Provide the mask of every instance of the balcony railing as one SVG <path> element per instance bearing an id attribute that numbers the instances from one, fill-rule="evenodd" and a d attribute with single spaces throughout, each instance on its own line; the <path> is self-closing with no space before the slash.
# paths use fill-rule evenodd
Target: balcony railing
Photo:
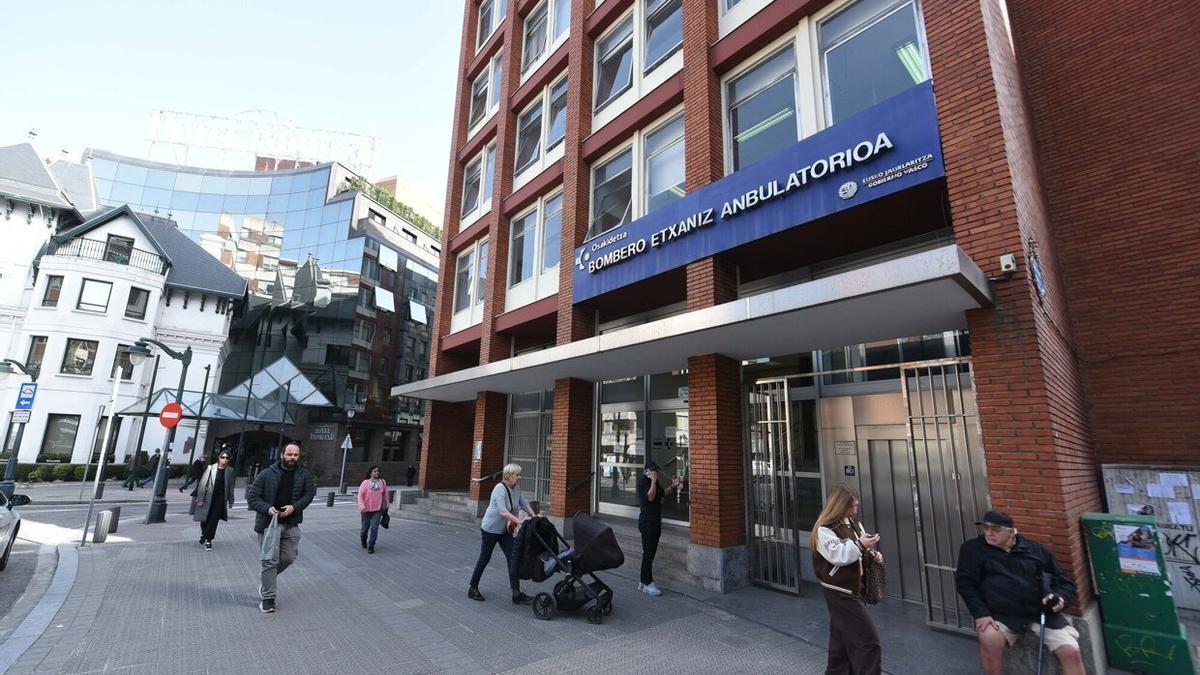
<path id="1" fill-rule="evenodd" d="M 104 241 L 82 238 L 77 238 L 62 242 L 51 240 L 47 247 L 46 255 L 70 256 L 116 263 L 133 267 L 157 274 L 165 274 L 168 266 L 166 259 L 155 253 L 135 248 L 116 246 Z"/>

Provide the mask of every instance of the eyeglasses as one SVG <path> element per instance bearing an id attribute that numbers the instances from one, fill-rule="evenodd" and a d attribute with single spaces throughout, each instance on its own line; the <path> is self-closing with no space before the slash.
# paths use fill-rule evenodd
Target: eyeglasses
<path id="1" fill-rule="evenodd" d="M 1009 531 L 1013 529 L 1013 528 L 1005 526 L 987 524 L 982 525 L 982 529 L 987 532 L 1000 532 Z"/>

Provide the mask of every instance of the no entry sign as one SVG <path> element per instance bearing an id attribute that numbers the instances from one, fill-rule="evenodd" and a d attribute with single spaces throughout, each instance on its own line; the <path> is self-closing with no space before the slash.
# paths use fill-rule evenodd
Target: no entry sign
<path id="1" fill-rule="evenodd" d="M 183 412 L 181 405 L 174 402 L 165 404 L 161 411 L 159 418 L 162 425 L 167 428 L 172 428 L 176 426 L 182 418 Z"/>

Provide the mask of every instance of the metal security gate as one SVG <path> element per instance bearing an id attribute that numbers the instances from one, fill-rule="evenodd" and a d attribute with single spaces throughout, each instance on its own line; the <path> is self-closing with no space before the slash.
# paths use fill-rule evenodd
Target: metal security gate
<path id="1" fill-rule="evenodd" d="M 964 541 L 977 536 L 976 522 L 988 508 L 988 488 L 969 359 L 949 359 L 903 367 L 901 377 L 908 418 L 911 487 L 916 515 L 922 587 L 926 609 L 926 624 L 936 628 L 973 633 L 973 619 L 956 593 L 954 579 L 958 549 Z"/>
<path id="2" fill-rule="evenodd" d="M 799 594 L 801 577 L 799 532 L 796 509 L 796 484 L 791 446 L 789 442 L 790 410 L 787 379 L 759 380 L 750 387 L 747 404 L 749 444 L 749 476 L 748 489 L 752 574 L 754 583 Z"/>

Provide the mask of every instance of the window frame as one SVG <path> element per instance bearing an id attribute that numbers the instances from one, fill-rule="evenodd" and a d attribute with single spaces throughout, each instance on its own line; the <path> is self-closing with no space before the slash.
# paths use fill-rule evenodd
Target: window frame
<path id="1" fill-rule="evenodd" d="M 48 346 L 49 335 L 30 335 L 29 345 L 25 357 L 25 363 L 31 370 L 36 369 L 40 371 L 45 362 L 45 356 Z M 34 356 L 35 348 L 39 343 L 41 346 L 41 352 L 39 357 L 35 359 Z"/>
<path id="2" fill-rule="evenodd" d="M 149 312 L 151 291 L 135 286 L 131 286 L 128 293 L 124 316 L 125 318 L 140 321 L 144 321 Z M 136 292 L 140 292 L 144 294 L 144 305 L 140 316 L 130 314 L 130 310 L 133 305 L 133 297 Z"/>
<path id="3" fill-rule="evenodd" d="M 91 377 L 94 372 L 95 364 L 97 360 L 100 344 L 98 340 L 90 340 L 79 338 L 67 337 L 60 366 L 59 374 L 63 375 L 83 377 Z M 87 372 L 69 372 L 66 370 L 67 364 L 67 359 L 71 356 L 73 342 L 83 344 L 90 344 L 94 345 L 91 351 Z"/>
<path id="4" fill-rule="evenodd" d="M 681 126 L 678 138 L 665 145 L 652 154 L 646 147 L 651 136 L 657 133 L 662 132 L 677 121 L 684 123 L 684 114 L 681 110 L 678 114 L 672 115 L 648 128 L 641 134 L 643 177 L 638 193 L 642 201 L 640 218 L 652 212 L 650 205 L 650 180 L 651 176 L 650 163 L 653 158 L 662 155 L 669 149 L 677 145 L 682 145 L 682 151 L 686 151 L 685 127 Z M 684 195 L 687 195 L 686 155 L 683 155 L 683 183 Z"/>
<path id="5" fill-rule="evenodd" d="M 559 268 L 562 264 L 563 222 L 563 187 L 559 186 L 541 196 L 536 202 L 509 219 L 509 275 L 505 282 L 504 311 L 510 311 L 558 293 L 558 282 Z M 532 227 L 527 227 L 523 235 L 533 239 L 533 259 L 528 277 L 512 283 L 512 270 L 516 269 L 514 262 L 518 246 L 512 240 L 517 222 L 532 217 Z M 558 199 L 558 262 L 546 268 L 546 218 L 549 205 Z"/>
<path id="6" fill-rule="evenodd" d="M 642 68 L 643 74 L 649 74 L 677 52 L 682 50 L 683 38 L 682 18 L 683 8 L 682 0 L 660 0 L 662 4 L 653 14 L 649 8 L 649 3 L 655 0 L 645 0 L 647 4 L 645 14 L 642 20 L 643 28 L 645 35 L 642 59 L 643 63 Z M 650 26 L 651 19 L 665 14 L 667 8 L 677 2 L 680 15 L 680 34 L 679 41 L 653 61 L 649 61 L 649 51 L 651 31 Z"/>
<path id="7" fill-rule="evenodd" d="M 598 114 L 632 88 L 634 83 L 634 73 L 638 71 L 636 42 L 637 24 L 632 10 L 615 22 L 612 27 L 595 40 L 594 47 L 595 51 L 593 73 L 593 94 L 592 99 L 593 115 Z M 600 71 L 604 58 L 600 51 L 603 43 L 618 33 L 624 33 L 626 23 L 629 24 L 630 35 L 622 40 L 606 53 L 614 54 L 628 43 L 631 56 L 630 72 L 628 82 L 602 101 L 599 98 L 599 93 L 595 88 L 600 79 Z"/>
<path id="8" fill-rule="evenodd" d="M 631 152 L 631 185 L 630 216 L 626 224 L 647 216 L 649 199 L 648 190 L 649 185 L 648 164 L 649 158 L 646 151 L 646 140 L 648 136 L 665 128 L 684 115 L 684 109 L 681 105 L 674 108 L 633 133 L 629 139 L 593 162 L 589 168 L 590 183 L 588 192 L 589 208 L 588 232 L 585 241 L 593 239 L 622 225 L 618 225 L 601 232 L 592 231 L 596 214 L 595 193 L 596 168 L 613 160 L 626 151 Z M 685 195 L 686 193 L 686 134 L 678 142 L 684 143 L 685 159 Z"/>
<path id="9" fill-rule="evenodd" d="M 477 6 L 477 18 L 476 22 L 477 36 L 475 50 L 476 54 L 489 40 L 507 17 L 507 6 L 508 0 L 481 0 Z M 485 5 L 488 5 L 489 15 L 489 25 L 486 34 L 483 29 L 482 22 Z"/>
<path id="10" fill-rule="evenodd" d="M 474 241 L 456 255 L 453 275 L 454 283 L 451 299 L 451 315 L 450 332 L 454 333 L 483 322 L 483 301 L 486 288 L 486 270 L 489 247 L 489 238 L 485 236 Z M 458 309 L 461 288 L 459 276 L 463 258 L 471 257 L 467 270 L 466 287 L 467 298 L 465 307 Z M 483 277 L 478 276 L 483 272 Z"/>
<path id="11" fill-rule="evenodd" d="M 602 34 L 594 42 L 591 102 L 593 115 L 592 132 L 598 131 L 683 68 L 682 31 L 679 44 L 666 51 L 653 63 L 647 62 L 647 49 L 649 36 L 647 14 L 649 0 L 638 0 Z M 630 74 L 630 83 L 604 101 L 598 101 L 597 85 L 600 81 L 601 45 L 604 40 L 624 30 L 626 20 L 631 22 L 632 38 Z M 682 4 L 679 9 L 682 23 Z"/>
<path id="12" fill-rule="evenodd" d="M 63 290 L 65 285 L 65 277 L 62 275 L 47 275 L 47 281 L 42 294 L 41 306 L 44 307 L 56 308 L 61 299 Z M 49 300 L 52 289 L 55 293 L 53 301 Z M 57 288 L 52 288 L 54 280 L 57 280 Z"/>
<path id="13" fill-rule="evenodd" d="M 84 277 L 82 281 L 77 299 L 76 310 L 94 313 L 106 314 L 112 298 L 113 282 L 89 278 Z M 107 291 L 104 304 L 103 306 L 89 302 L 85 307 L 84 296 L 90 283 L 107 286 Z"/>
<path id="14" fill-rule="evenodd" d="M 503 79 L 503 62 L 504 52 L 500 51 L 490 59 L 488 63 L 470 84 L 468 103 L 468 128 L 467 139 L 472 138 L 488 123 L 499 109 Z M 475 109 L 475 94 L 476 84 L 483 81 L 483 108 L 478 118 L 473 122 Z"/>
<path id="15" fill-rule="evenodd" d="M 114 355 L 112 367 L 110 371 L 109 379 L 115 379 L 119 367 L 124 372 L 122 360 L 122 356 L 125 356 L 125 361 L 128 365 L 129 376 L 125 377 L 122 373 L 121 382 L 127 382 L 132 381 L 134 366 L 131 361 L 128 350 L 132 345 L 119 343 L 118 342 Z"/>
<path id="16" fill-rule="evenodd" d="M 552 95 L 556 87 L 565 84 L 567 88 L 563 93 L 563 99 L 568 98 L 569 86 L 567 71 L 565 67 L 561 74 L 549 82 L 530 103 L 517 114 L 517 134 L 513 155 L 514 176 L 513 191 L 517 190 L 564 156 L 565 152 L 565 122 L 562 136 L 551 143 L 549 136 L 554 102 Z M 520 122 L 523 117 L 540 109 L 540 127 L 538 137 L 538 148 L 536 154 L 522 166 L 517 166 L 517 160 L 520 155 Z"/>
<path id="17" fill-rule="evenodd" d="M 465 228 L 491 210 L 494 193 L 496 144 L 494 140 L 483 147 L 480 152 L 469 160 L 465 166 L 462 180 L 460 228 Z M 471 173 L 471 166 L 479 164 L 479 192 L 474 208 L 469 211 L 465 210 L 468 203 L 467 198 L 468 177 Z M 489 169 L 491 174 L 491 180 L 488 180 Z"/>
<path id="18" fill-rule="evenodd" d="M 556 34 L 555 30 L 559 22 L 559 12 L 561 0 L 544 0 L 527 14 L 522 23 L 522 66 L 520 72 L 520 82 L 523 83 L 547 61 L 569 37 L 570 33 L 569 17 L 571 4 L 568 0 L 565 4 L 568 17 L 568 23 L 561 34 Z M 529 19 L 545 9 L 545 29 L 546 33 L 545 44 L 540 53 L 531 60 L 527 60 L 528 48 L 528 31 Z"/>

